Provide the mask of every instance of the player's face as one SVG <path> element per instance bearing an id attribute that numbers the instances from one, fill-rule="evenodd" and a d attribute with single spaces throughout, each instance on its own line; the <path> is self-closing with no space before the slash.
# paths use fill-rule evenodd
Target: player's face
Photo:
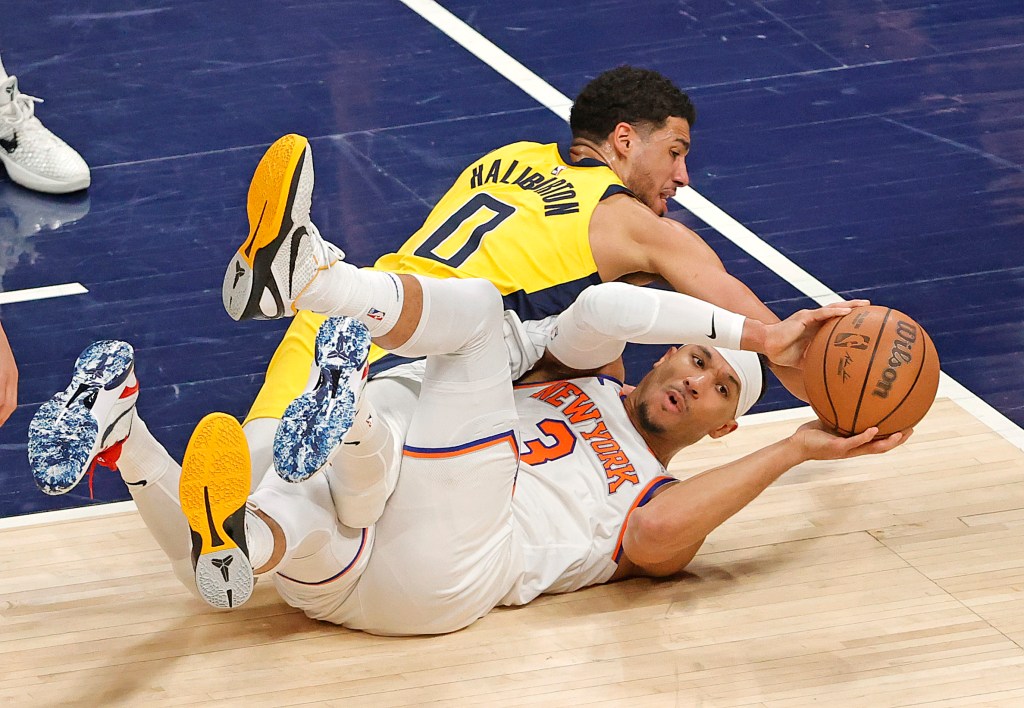
<path id="1" fill-rule="evenodd" d="M 666 212 L 668 199 L 673 197 L 677 189 L 688 184 L 689 179 L 685 161 L 690 145 L 690 127 L 686 120 L 676 117 L 669 117 L 663 126 L 650 131 L 638 130 L 639 139 L 634 149 L 630 152 L 628 176 L 623 183 L 659 216 Z"/>
<path id="2" fill-rule="evenodd" d="M 698 345 L 688 345 L 672 350 L 661 359 L 637 387 L 635 405 L 635 421 L 642 430 L 683 445 L 690 444 L 709 434 L 716 436 L 728 432 L 735 424 L 735 414 L 739 400 L 740 384 L 735 371 L 714 349 Z"/>

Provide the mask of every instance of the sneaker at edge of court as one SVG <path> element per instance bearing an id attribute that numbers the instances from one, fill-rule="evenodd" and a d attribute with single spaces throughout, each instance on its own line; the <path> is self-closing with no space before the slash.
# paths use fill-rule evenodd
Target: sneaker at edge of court
<path id="1" fill-rule="evenodd" d="M 134 369 L 134 351 L 130 345 L 120 341 L 104 340 L 89 345 L 77 359 L 70 384 L 40 406 L 29 425 L 28 454 L 31 472 L 37 484 L 45 493 L 53 495 L 64 494 L 76 486 L 87 473 L 91 474 L 98 464 L 115 470 L 121 444 L 130 434 L 139 388 Z"/>
<path id="2" fill-rule="evenodd" d="M 273 448 L 275 469 L 281 478 L 290 482 L 301 482 L 311 477 L 326 467 L 340 448 L 346 433 L 351 429 L 368 372 L 369 333 L 364 325 L 349 317 L 331 317 L 321 325 L 316 340 L 313 366 L 319 368 L 319 375 L 313 388 L 297 397 L 287 408 L 275 436 Z"/>
<path id="3" fill-rule="evenodd" d="M 309 218 L 314 178 L 311 148 L 306 137 L 290 133 L 274 142 L 259 162 L 248 190 L 247 210 L 250 227 L 249 235 L 231 259 L 224 276 L 222 298 L 226 311 L 234 320 L 271 319 L 293 316 L 298 311 L 295 301 L 307 291 L 319 273 L 345 257 L 341 250 L 322 239 L 316 227 Z"/>
<path id="4" fill-rule="evenodd" d="M 21 93 L 15 75 L 0 81 L 0 158 L 11 180 L 27 188 L 47 193 L 60 194 L 82 190 L 90 185 L 91 177 L 88 165 L 77 152 L 44 126 L 34 114 L 36 105 L 41 99 Z"/>
<path id="5" fill-rule="evenodd" d="M 192 560 L 198 592 L 206 602 L 216 608 L 229 609 L 242 605 L 252 595 L 254 580 L 245 532 L 245 507 L 251 484 L 250 460 L 247 441 L 238 420 L 224 413 L 212 413 L 203 418 L 194 430 L 186 449 L 179 486 L 180 504 L 191 530 Z"/>

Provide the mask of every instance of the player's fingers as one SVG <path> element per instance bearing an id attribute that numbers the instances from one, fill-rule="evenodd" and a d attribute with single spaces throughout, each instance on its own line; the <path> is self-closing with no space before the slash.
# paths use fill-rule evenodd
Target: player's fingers
<path id="1" fill-rule="evenodd" d="M 857 435 L 846 438 L 843 441 L 844 457 L 852 457 L 870 454 L 876 454 L 884 452 L 898 444 L 898 439 L 892 441 L 888 438 L 876 440 L 875 437 L 878 431 L 877 427 L 872 427 Z"/>
<path id="2" fill-rule="evenodd" d="M 844 316 L 850 313 L 854 308 L 862 306 L 861 303 L 868 302 L 864 300 L 855 300 L 853 301 L 846 301 L 828 304 L 818 309 L 808 311 L 811 321 L 822 321 Z"/>
<path id="3" fill-rule="evenodd" d="M 886 437 L 872 441 L 858 450 L 858 454 L 881 454 L 889 451 L 905 443 L 914 430 L 912 428 L 896 432 Z"/>
<path id="4" fill-rule="evenodd" d="M 861 433 L 845 439 L 844 441 L 848 450 L 854 450 L 872 442 L 878 431 L 878 427 L 870 427 Z"/>

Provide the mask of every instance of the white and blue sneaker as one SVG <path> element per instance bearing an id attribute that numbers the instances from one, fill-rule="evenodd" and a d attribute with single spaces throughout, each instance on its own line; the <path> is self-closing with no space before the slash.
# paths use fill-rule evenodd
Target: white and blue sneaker
<path id="1" fill-rule="evenodd" d="M 306 291 L 319 273 L 345 257 L 341 250 L 323 240 L 309 217 L 314 179 L 311 149 L 306 137 L 290 133 L 275 141 L 263 156 L 256 169 L 248 191 L 247 210 L 250 227 L 249 235 L 232 258 L 225 273 L 222 289 L 222 301 L 227 312 L 234 320 L 273 319 L 293 316 L 298 309 L 294 301 Z"/>
<path id="2" fill-rule="evenodd" d="M 287 408 L 274 439 L 274 465 L 280 477 L 289 482 L 302 482 L 328 466 L 342 443 L 343 437 L 352 427 L 355 414 L 368 374 L 369 333 L 364 325 L 349 317 L 334 317 L 326 320 L 320 327 L 316 341 L 314 365 L 320 369 L 319 377 L 312 389 L 300 395 Z"/>
<path id="3" fill-rule="evenodd" d="M 31 471 L 38 486 L 47 494 L 58 495 L 70 491 L 89 472 L 91 497 L 92 474 L 97 464 L 115 470 L 122 443 L 129 436 L 139 389 L 134 369 L 134 350 L 126 342 L 105 340 L 91 344 L 78 356 L 71 382 L 65 390 L 56 394 L 39 408 L 29 425 L 28 454 Z"/>

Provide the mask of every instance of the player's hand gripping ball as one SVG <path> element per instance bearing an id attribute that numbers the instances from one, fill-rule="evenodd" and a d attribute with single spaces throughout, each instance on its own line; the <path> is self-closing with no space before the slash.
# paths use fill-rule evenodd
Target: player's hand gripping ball
<path id="1" fill-rule="evenodd" d="M 879 437 L 915 426 L 928 411 L 936 396 L 941 365 L 931 339 L 918 323 L 902 312 L 882 306 L 857 307 L 846 316 L 827 322 L 808 347 L 805 358 L 804 383 L 812 408 L 824 424 L 843 436 L 855 435 L 873 426 L 879 427 Z"/>

